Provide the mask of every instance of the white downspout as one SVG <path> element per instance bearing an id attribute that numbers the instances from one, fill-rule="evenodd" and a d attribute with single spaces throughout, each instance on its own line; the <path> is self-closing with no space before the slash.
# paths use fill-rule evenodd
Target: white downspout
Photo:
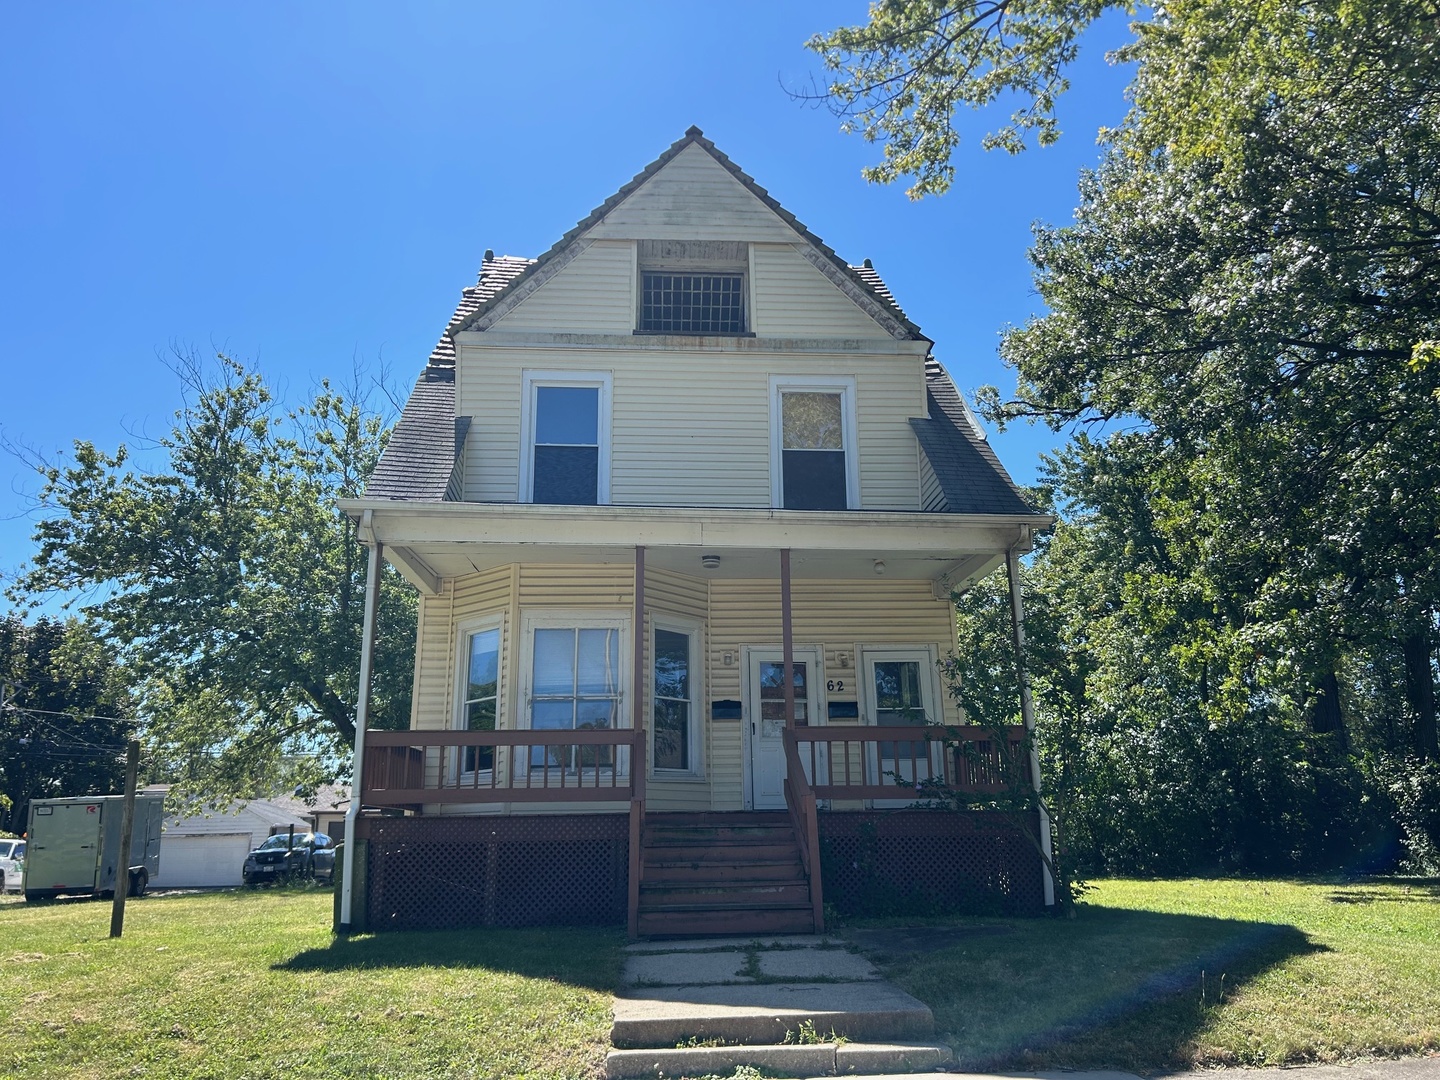
<path id="1" fill-rule="evenodd" d="M 367 569 L 359 679 L 356 716 L 351 795 L 347 810 L 340 907 L 339 932 L 348 933 L 351 929 L 356 835 L 356 823 L 363 801 L 364 741 L 370 706 L 375 627 L 381 566 L 383 559 L 383 545 L 372 537 L 370 510 L 363 513 L 359 532 L 370 532 L 371 539 Z"/>
<path id="2" fill-rule="evenodd" d="M 1029 744 L 1029 758 L 1035 793 L 1039 796 L 1041 792 L 1040 760 L 1034 735 L 1035 725 L 1033 706 L 1024 659 L 1025 642 L 1024 629 L 1024 614 L 1021 593 L 1017 548 L 1028 536 L 1028 530 L 1024 530 L 1020 540 L 1006 552 L 1006 565 L 1011 604 L 1013 633 L 1022 716 Z M 1039 809 L 1040 843 L 1047 862 L 1042 865 L 1044 901 L 1047 908 L 1055 904 L 1055 883 L 1049 867 L 1053 862 L 1051 823 L 1045 805 L 1037 800 Z"/>

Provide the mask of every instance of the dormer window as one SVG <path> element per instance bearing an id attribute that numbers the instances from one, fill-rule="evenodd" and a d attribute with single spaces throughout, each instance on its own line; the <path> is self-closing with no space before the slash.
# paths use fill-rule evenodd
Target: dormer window
<path id="1" fill-rule="evenodd" d="M 692 335 L 740 335 L 748 332 L 747 295 L 748 245 L 738 241 L 639 241 L 637 254 L 639 274 L 639 309 L 637 313 L 637 333 Z"/>

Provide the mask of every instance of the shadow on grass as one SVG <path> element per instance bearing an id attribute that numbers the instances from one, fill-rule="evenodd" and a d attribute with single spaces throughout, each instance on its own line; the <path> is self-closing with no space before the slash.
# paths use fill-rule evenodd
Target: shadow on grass
<path id="1" fill-rule="evenodd" d="M 1193 1065 L 1197 1038 L 1236 989 L 1291 957 L 1325 950 L 1292 925 L 1086 906 L 1075 920 L 1007 920 L 1013 934 L 973 934 L 957 939 L 940 934 L 930 951 L 900 954 L 869 951 L 886 975 L 932 1007 L 938 1027 L 953 1043 L 960 1068 L 1119 1068 L 1148 1073 Z"/>
<path id="2" fill-rule="evenodd" d="M 1421 903 L 1440 904 L 1440 878 L 1417 878 L 1385 877 L 1368 879 L 1365 884 L 1354 884 L 1333 889 L 1327 898 L 1332 902 L 1343 904 L 1399 903 Z"/>
<path id="3" fill-rule="evenodd" d="M 556 981 L 599 991 L 612 991 L 617 984 L 622 962 L 623 932 L 608 929 L 564 928 L 522 930 L 489 928 L 451 931 L 409 931 L 335 938 L 328 947 L 303 951 L 272 966 L 277 971 L 306 972 L 363 971 L 396 968 L 478 969 Z"/>

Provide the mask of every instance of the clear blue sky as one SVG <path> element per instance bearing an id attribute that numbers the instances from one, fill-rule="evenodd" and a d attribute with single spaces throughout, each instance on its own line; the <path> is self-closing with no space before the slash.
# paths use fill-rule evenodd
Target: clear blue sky
<path id="1" fill-rule="evenodd" d="M 535 256 L 694 124 L 849 262 L 869 257 L 962 387 L 1015 384 L 995 355 L 999 330 L 1038 311 L 1026 256 L 1032 221 L 1068 222 L 1079 169 L 1096 161 L 1095 130 L 1123 117 L 1126 71 L 1106 66 L 1102 53 L 1126 38 L 1124 20 L 1110 19 L 1089 34 L 1060 114 L 1064 134 L 1058 147 L 1010 157 L 978 149 L 988 118 L 968 119 L 956 188 L 945 197 L 912 204 L 899 189 L 868 186 L 858 174 L 878 150 L 841 133 L 829 112 L 797 105 L 783 89 L 824 79 L 818 59 L 801 47 L 811 33 L 865 19 L 865 3 L 600 4 L 556 3 L 286 4 L 97 3 L 6 5 L 0 26 L 0 434 L 53 455 L 82 438 L 109 450 L 136 431 L 162 434 L 179 402 L 176 379 L 156 358 L 173 344 L 255 361 L 297 404 L 320 376 L 345 377 L 356 359 L 412 380 L 485 251 Z M 39 481 L 10 456 L 0 460 L 0 577 L 28 558 L 33 521 L 23 515 Z M 1023 429 L 994 438 L 1002 459 L 1021 482 L 1033 480 L 1038 453 L 1058 442 L 1046 429 Z"/>

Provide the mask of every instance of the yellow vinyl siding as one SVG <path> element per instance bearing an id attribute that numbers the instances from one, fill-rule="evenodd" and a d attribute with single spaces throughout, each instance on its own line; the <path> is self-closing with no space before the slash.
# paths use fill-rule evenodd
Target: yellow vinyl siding
<path id="1" fill-rule="evenodd" d="M 543 285 L 496 321 L 491 328 L 497 331 L 535 330 L 550 332 L 601 333 L 629 333 L 635 328 L 634 263 L 634 244 L 623 240 L 593 242 Z"/>
<path id="2" fill-rule="evenodd" d="M 792 245 L 755 244 L 752 249 L 753 278 L 751 288 L 753 320 L 751 328 L 757 335 L 832 338 L 888 338 L 889 334 L 846 296 Z"/>
<path id="3" fill-rule="evenodd" d="M 685 353 L 656 350 L 587 351 L 478 349 L 467 347 L 460 353 L 467 373 L 458 384 L 457 413 L 475 417 L 465 451 L 466 499 L 489 502 L 513 502 L 518 500 L 522 371 L 554 370 L 612 373 L 611 502 L 617 505 L 761 507 L 771 506 L 770 378 L 774 376 L 855 377 L 861 509 L 918 510 L 919 468 L 915 438 L 907 420 L 924 412 L 923 359 L 906 355 L 785 354 L 699 350 Z"/>
<path id="4" fill-rule="evenodd" d="M 799 235 L 703 150 L 693 145 L 687 147 L 587 233 L 590 238 L 796 241 Z"/>

